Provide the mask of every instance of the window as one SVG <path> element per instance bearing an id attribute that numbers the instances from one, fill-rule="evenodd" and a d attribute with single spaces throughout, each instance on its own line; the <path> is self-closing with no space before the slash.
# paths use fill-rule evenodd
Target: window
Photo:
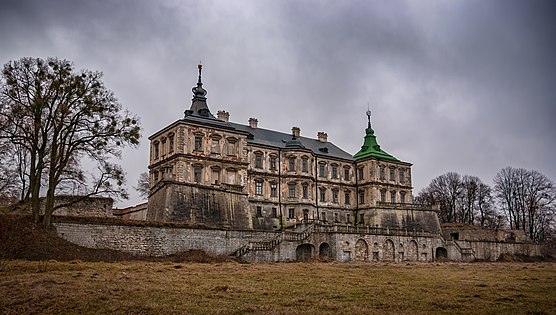
<path id="1" fill-rule="evenodd" d="M 348 205 L 350 204 L 350 192 L 351 191 L 347 190 L 345 192 L 345 204 Z"/>
<path id="2" fill-rule="evenodd" d="M 163 156 L 165 154 L 166 138 L 167 137 L 162 137 L 161 139 L 160 154 Z"/>
<path id="3" fill-rule="evenodd" d="M 339 214 L 338 213 L 334 213 L 334 222 L 339 222 Z"/>
<path id="4" fill-rule="evenodd" d="M 194 182 L 199 183 L 201 182 L 202 176 L 202 167 L 200 166 L 195 166 L 194 169 Z"/>
<path id="5" fill-rule="evenodd" d="M 292 157 L 288 159 L 288 170 L 291 172 L 295 171 L 295 158 Z"/>
<path id="6" fill-rule="evenodd" d="M 227 150 L 226 154 L 230 156 L 235 156 L 236 154 L 236 142 L 237 142 L 235 138 L 229 138 L 227 139 L 226 152 Z"/>
<path id="7" fill-rule="evenodd" d="M 289 208 L 288 211 L 288 218 L 290 219 L 294 219 L 295 217 L 295 209 L 293 208 Z"/>
<path id="8" fill-rule="evenodd" d="M 338 177 L 338 167 L 336 165 L 332 165 L 332 177 L 333 179 L 337 179 Z"/>
<path id="9" fill-rule="evenodd" d="M 365 193 L 364 191 L 360 191 L 359 194 L 359 204 L 364 204 L 365 202 Z"/>
<path id="10" fill-rule="evenodd" d="M 277 163 L 276 165 L 277 159 L 275 156 L 271 156 L 270 159 L 270 169 L 272 170 L 276 170 L 277 168 Z"/>
<path id="11" fill-rule="evenodd" d="M 159 178 L 159 176 L 158 171 L 155 171 L 154 174 L 154 182 L 158 182 Z"/>
<path id="12" fill-rule="evenodd" d="M 277 197 L 277 184 L 274 182 L 273 181 L 270 185 L 271 193 L 270 191 L 271 197 Z"/>
<path id="13" fill-rule="evenodd" d="M 358 178 L 359 180 L 363 180 L 364 176 L 364 168 L 362 167 L 358 169 Z"/>
<path id="14" fill-rule="evenodd" d="M 321 202 L 325 202 L 326 193 L 326 189 L 324 188 L 320 188 L 320 200 Z"/>
<path id="15" fill-rule="evenodd" d="M 262 217 L 262 210 L 261 206 L 257 206 L 256 209 L 256 216 L 258 217 Z"/>
<path id="16" fill-rule="evenodd" d="M 390 181 L 395 181 L 395 168 L 391 167 L 390 170 Z"/>
<path id="17" fill-rule="evenodd" d="M 220 152 L 220 147 L 219 140 L 217 139 L 212 139 L 211 144 L 211 153 L 219 154 Z"/>
<path id="18" fill-rule="evenodd" d="M 168 138 L 169 140 L 169 152 L 173 152 L 174 150 L 174 134 L 170 134 Z"/>
<path id="19" fill-rule="evenodd" d="M 382 190 L 380 191 L 381 197 L 381 202 L 386 202 L 386 190 Z"/>
<path id="20" fill-rule="evenodd" d="M 159 144 L 160 143 L 156 142 L 154 144 L 154 159 L 158 159 L 159 157 Z"/>
<path id="21" fill-rule="evenodd" d="M 276 218 L 277 216 L 277 208 L 273 207 L 272 209 L 271 207 L 271 214 L 273 218 Z"/>
<path id="22" fill-rule="evenodd" d="M 400 169 L 399 172 L 399 179 L 400 183 L 405 183 L 405 171 L 404 169 Z"/>
<path id="23" fill-rule="evenodd" d="M 295 190 L 296 186 L 295 184 L 288 184 L 289 197 L 291 198 L 295 198 L 296 196 Z"/>
<path id="24" fill-rule="evenodd" d="M 325 170 L 325 164 L 323 163 L 321 164 L 319 164 L 319 177 L 326 177 Z"/>
<path id="25" fill-rule="evenodd" d="M 404 191 L 400 192 L 400 203 L 405 204 L 406 200 L 405 201 L 406 193 L 407 192 L 402 192 Z"/>
<path id="26" fill-rule="evenodd" d="M 362 213 L 360 214 L 360 218 L 359 222 L 360 224 L 364 224 L 365 220 L 364 219 L 364 214 Z"/>
<path id="27" fill-rule="evenodd" d="M 307 199 L 308 197 L 308 186 L 307 184 L 303 184 L 302 187 L 302 195 L 303 199 Z"/>
<path id="28" fill-rule="evenodd" d="M 349 169 L 344 169 L 344 179 L 345 181 L 349 181 L 350 179 L 350 173 Z"/>
<path id="29" fill-rule="evenodd" d="M 262 168 L 262 167 L 263 161 L 262 163 L 263 158 L 263 154 L 259 152 L 255 153 L 255 168 Z"/>
<path id="30" fill-rule="evenodd" d="M 328 221 L 327 220 L 326 216 L 326 212 L 323 211 L 321 214 L 321 220 L 324 222 Z"/>
<path id="31" fill-rule="evenodd" d="M 380 179 L 385 179 L 385 168 L 384 166 L 380 166 Z"/>
<path id="32" fill-rule="evenodd" d="M 307 158 L 303 158 L 302 161 L 302 171 L 304 172 L 308 172 L 308 160 Z"/>
<path id="33" fill-rule="evenodd" d="M 395 203 L 396 201 L 396 193 L 395 191 L 391 191 L 391 197 L 390 195 L 391 203 Z"/>
<path id="34" fill-rule="evenodd" d="M 338 195 L 339 191 L 337 190 L 332 190 L 333 203 L 338 203 Z"/>
<path id="35" fill-rule="evenodd" d="M 195 136 L 194 143 L 194 151 L 202 151 L 202 137 L 200 136 Z"/>
<path id="36" fill-rule="evenodd" d="M 212 167 L 211 168 L 212 171 L 211 178 L 213 184 L 218 185 L 220 181 L 220 167 L 214 166 Z"/>
<path id="37" fill-rule="evenodd" d="M 263 193 L 263 182 L 261 181 L 256 181 L 255 184 L 255 194 L 258 195 L 262 195 Z"/>
<path id="38" fill-rule="evenodd" d="M 347 224 L 351 223 L 351 215 L 352 214 L 348 213 L 346 215 L 346 223 L 349 223 Z"/>

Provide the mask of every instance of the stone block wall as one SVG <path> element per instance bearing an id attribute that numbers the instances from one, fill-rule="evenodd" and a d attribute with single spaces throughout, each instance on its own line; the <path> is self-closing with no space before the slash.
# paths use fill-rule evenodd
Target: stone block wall
<path id="1" fill-rule="evenodd" d="M 118 250 L 139 255 L 164 256 L 186 251 L 192 249 L 199 249 L 213 255 L 229 255 L 250 241 L 263 241 L 274 238 L 276 233 L 272 232 L 235 231 L 212 229 L 197 229 L 181 227 L 164 227 L 105 224 L 58 222 L 53 224 L 58 235 L 70 242 L 89 248 L 104 248 Z"/>
<path id="2" fill-rule="evenodd" d="M 251 229 L 256 228 L 253 224 L 252 214 L 249 210 L 249 206 L 246 194 L 239 192 L 228 191 L 224 188 L 206 188 L 200 185 L 190 184 L 181 184 L 174 183 L 163 185 L 149 198 L 147 216 L 147 221 L 170 222 L 186 222 L 196 224 L 204 224 L 211 227 L 241 229 Z"/>
<path id="3" fill-rule="evenodd" d="M 82 223 L 67 221 L 60 221 L 53 224 L 59 236 L 71 242 L 85 247 L 114 249 L 139 255 L 164 256 L 195 249 L 214 255 L 231 255 L 244 246 L 248 246 L 252 242 L 267 243 L 272 240 L 282 239 L 280 243 L 271 250 L 250 250 L 242 256 L 243 260 L 253 262 L 301 261 L 311 259 L 333 260 L 343 262 L 353 261 L 370 262 L 393 262 L 416 261 L 429 262 L 442 257 L 456 261 L 468 261 L 476 259 L 495 261 L 503 254 L 517 254 L 535 256 L 541 255 L 540 246 L 535 244 L 476 241 L 445 241 L 439 234 L 415 233 L 395 231 L 362 229 L 358 230 L 324 230 L 320 228 L 307 235 L 306 239 L 294 241 L 284 238 L 285 232 L 241 230 L 205 229 L 171 226 L 134 225 L 130 223 Z"/>

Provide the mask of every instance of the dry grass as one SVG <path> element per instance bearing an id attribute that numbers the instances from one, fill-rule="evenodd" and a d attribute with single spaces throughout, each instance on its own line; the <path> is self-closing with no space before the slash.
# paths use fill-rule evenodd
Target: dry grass
<path id="1" fill-rule="evenodd" d="M 497 263 L 463 264 L 444 263 L 440 264 L 355 264 L 321 263 L 247 264 L 227 263 L 209 264 L 157 262 L 124 262 L 112 263 L 90 262 L 24 261 L 16 260 L 4 265 L 4 271 L 0 272 L 0 314 L 42 314 L 46 313 L 103 314 L 309 314 L 426 314 L 435 313 L 458 314 L 464 313 L 531 314 L 556 314 L 556 263 Z"/>

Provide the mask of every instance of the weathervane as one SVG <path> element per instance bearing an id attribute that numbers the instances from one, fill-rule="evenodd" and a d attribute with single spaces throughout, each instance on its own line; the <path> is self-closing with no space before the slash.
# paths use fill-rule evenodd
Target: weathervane
<path id="1" fill-rule="evenodd" d="M 370 103 L 368 103 L 368 109 L 366 113 L 366 114 L 368 117 L 368 124 L 369 128 L 371 126 L 371 122 L 370 120 L 371 116 Z"/>

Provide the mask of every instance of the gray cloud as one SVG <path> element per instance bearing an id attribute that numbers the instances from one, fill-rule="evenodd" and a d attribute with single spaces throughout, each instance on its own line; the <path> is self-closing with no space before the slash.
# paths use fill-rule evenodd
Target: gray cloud
<path id="1" fill-rule="evenodd" d="M 538 170 L 556 180 L 556 168 L 551 160 L 555 157 L 556 79 L 555 5 L 549 1 L 464 1 L 460 2 L 420 1 L 242 1 L 54 1 L 13 1 L 4 5 L 0 15 L 0 63 L 26 56 L 56 56 L 74 61 L 78 67 L 104 71 L 106 85 L 112 89 L 126 107 L 141 117 L 145 136 L 138 151 L 126 150 L 122 159 L 132 186 L 148 162 L 148 135 L 181 117 L 191 100 L 190 88 L 196 81 L 196 64 L 201 59 L 204 64 L 204 81 L 211 110 L 227 109 L 235 122 L 246 122 L 249 117 L 258 117 L 260 127 L 284 131 L 298 125 L 304 135 L 315 136 L 317 131 L 327 131 L 330 140 L 349 152 L 355 153 L 361 144 L 366 122 L 365 112 L 369 101 L 373 112 L 373 126 L 384 149 L 401 159 L 413 163 L 415 193 L 433 178 L 448 171 L 477 175 L 489 184 L 497 171 L 508 165 Z M 124 204 L 139 202 L 133 193 L 133 198 Z"/>

